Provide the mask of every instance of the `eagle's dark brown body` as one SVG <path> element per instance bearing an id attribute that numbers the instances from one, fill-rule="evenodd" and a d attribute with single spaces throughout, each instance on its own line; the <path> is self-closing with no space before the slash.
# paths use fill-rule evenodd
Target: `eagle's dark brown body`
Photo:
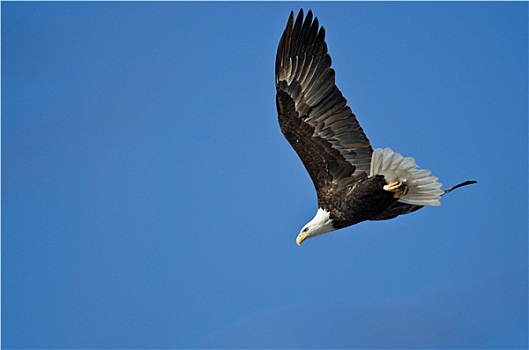
<path id="1" fill-rule="evenodd" d="M 393 198 L 393 194 L 383 189 L 386 182 L 383 176 L 378 175 L 373 177 L 364 177 L 358 180 L 346 188 L 339 188 L 337 192 L 332 196 L 319 201 L 319 206 L 323 208 L 329 208 L 330 215 L 334 222 L 334 227 L 338 229 L 353 225 L 366 220 L 374 220 L 393 204 L 397 203 L 397 199 Z"/>

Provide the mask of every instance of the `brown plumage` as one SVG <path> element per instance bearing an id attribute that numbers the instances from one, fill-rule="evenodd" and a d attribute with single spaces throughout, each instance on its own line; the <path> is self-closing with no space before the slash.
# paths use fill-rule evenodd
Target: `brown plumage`
<path id="1" fill-rule="evenodd" d="M 381 174 L 370 174 L 373 150 L 369 141 L 343 95 L 335 84 L 335 75 L 325 41 L 325 31 L 309 11 L 305 19 L 301 9 L 296 19 L 292 11 L 280 40 L 275 63 L 276 103 L 280 128 L 285 137 L 301 159 L 313 182 L 318 195 L 318 206 L 322 212 L 315 217 L 317 228 L 307 225 L 302 232 L 318 231 L 309 237 L 352 225 L 365 220 L 382 220 L 391 218 L 420 209 L 423 205 L 420 198 L 426 198 L 436 191 L 438 197 L 442 194 L 441 190 L 435 188 L 437 178 L 432 177 L 428 179 L 428 193 L 415 193 L 415 197 L 420 199 L 415 204 L 412 193 L 407 203 L 400 202 L 401 195 L 383 188 L 391 182 Z M 378 161 L 383 168 L 387 162 Z M 385 157 L 393 153 L 390 149 Z M 409 170 L 413 175 L 416 170 Z"/>

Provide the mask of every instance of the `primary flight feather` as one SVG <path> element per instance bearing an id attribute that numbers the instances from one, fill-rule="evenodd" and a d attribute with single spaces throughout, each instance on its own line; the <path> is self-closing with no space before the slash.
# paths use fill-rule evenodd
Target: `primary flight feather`
<path id="1" fill-rule="evenodd" d="M 374 150 L 347 102 L 335 84 L 335 75 L 325 41 L 325 32 L 310 10 L 305 18 L 301 9 L 296 19 L 292 11 L 280 40 L 275 63 L 276 104 L 281 131 L 299 156 L 313 181 L 318 197 L 318 209 L 314 218 L 304 226 L 296 239 L 298 246 L 306 239 L 349 226 L 367 220 L 384 220 L 415 211 L 425 206 L 440 206 L 440 197 L 454 189 L 476 182 L 468 181 L 444 190 L 436 177 L 430 175 L 430 171 L 419 169 L 413 158 L 404 157 L 388 148 Z"/>

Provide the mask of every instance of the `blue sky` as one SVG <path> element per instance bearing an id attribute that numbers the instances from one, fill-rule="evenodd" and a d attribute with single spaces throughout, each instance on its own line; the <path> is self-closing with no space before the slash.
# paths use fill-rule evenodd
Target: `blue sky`
<path id="1" fill-rule="evenodd" d="M 527 348 L 527 266 L 528 124 L 527 3 L 437 3 L 433 2 L 379 3 L 265 3 L 121 2 L 73 3 L 2 3 L 2 344 L 3 348 L 328 348 Z M 274 62 L 277 45 L 290 11 L 311 8 L 325 28 L 338 84 L 374 147 L 391 147 L 434 173 L 446 187 L 471 178 L 479 183 L 446 195 L 441 206 L 384 222 L 367 222 L 296 245 L 295 236 L 316 211 L 316 196 L 309 176 L 280 132 L 275 111 Z"/>

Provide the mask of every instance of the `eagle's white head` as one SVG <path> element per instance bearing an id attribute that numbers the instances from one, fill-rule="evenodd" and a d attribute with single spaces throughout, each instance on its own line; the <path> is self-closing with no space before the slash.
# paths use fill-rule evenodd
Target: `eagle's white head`
<path id="1" fill-rule="evenodd" d="M 318 236 L 335 230 L 333 225 L 333 221 L 330 217 L 330 212 L 324 209 L 319 208 L 314 218 L 309 222 L 305 225 L 299 234 L 296 239 L 296 242 L 299 246 L 306 239 Z"/>

